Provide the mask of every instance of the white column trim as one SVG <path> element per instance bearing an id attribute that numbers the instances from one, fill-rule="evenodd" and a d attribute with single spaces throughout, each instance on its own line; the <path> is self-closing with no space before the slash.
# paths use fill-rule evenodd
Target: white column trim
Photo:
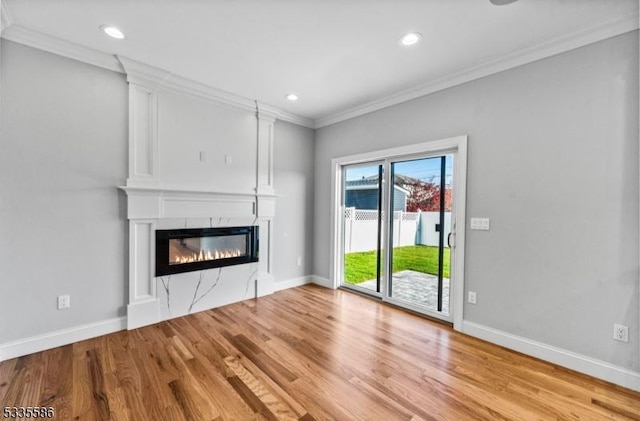
<path id="1" fill-rule="evenodd" d="M 130 220 L 130 279 L 134 282 L 130 282 L 130 303 L 148 301 L 154 299 L 156 295 L 156 291 L 155 284 L 152 279 L 152 268 L 153 258 L 155 251 L 155 245 L 152 239 L 152 235 L 156 228 L 156 224 L 155 220 Z"/>
<path id="2" fill-rule="evenodd" d="M 275 291 L 275 277 L 273 273 L 273 221 L 275 214 L 275 197 L 257 196 L 257 219 L 260 229 L 260 258 L 258 266 L 258 273 L 256 291 L 258 297 L 270 294 Z"/>
<path id="3" fill-rule="evenodd" d="M 256 194 L 267 195 L 274 193 L 273 179 L 274 171 L 273 165 L 274 141 L 274 130 L 275 116 L 266 114 L 262 111 L 257 112 L 258 127 L 257 142 L 257 167 Z"/>
<path id="4" fill-rule="evenodd" d="M 159 165 L 158 146 L 158 92 L 152 88 L 130 82 L 129 87 L 129 173 L 127 181 L 127 186 L 153 186 L 159 183 L 158 169 Z"/>
<path id="5" fill-rule="evenodd" d="M 153 240 L 156 224 L 156 220 L 130 220 L 129 225 L 129 302 L 127 308 L 127 328 L 132 329 L 160 321 L 160 313 L 153 273 L 153 267 L 155 259 L 155 244 Z"/>

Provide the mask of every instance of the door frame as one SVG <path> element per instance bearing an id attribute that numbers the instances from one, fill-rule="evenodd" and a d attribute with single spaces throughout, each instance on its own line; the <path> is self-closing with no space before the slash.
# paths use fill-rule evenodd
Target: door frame
<path id="1" fill-rule="evenodd" d="M 451 289 L 450 294 L 453 310 L 452 315 L 454 330 L 462 331 L 464 296 L 464 264 L 466 213 L 467 135 L 459 136 L 353 155 L 334 158 L 331 161 L 331 214 L 330 277 L 333 288 L 337 288 L 343 275 L 343 257 L 342 201 L 342 188 L 343 178 L 342 167 L 346 165 L 401 158 L 412 155 L 425 155 L 455 153 L 454 166 L 453 195 L 454 207 L 452 214 L 452 225 L 454 229 L 451 271 Z M 387 214 L 382 222 L 386 225 L 388 216 Z"/>

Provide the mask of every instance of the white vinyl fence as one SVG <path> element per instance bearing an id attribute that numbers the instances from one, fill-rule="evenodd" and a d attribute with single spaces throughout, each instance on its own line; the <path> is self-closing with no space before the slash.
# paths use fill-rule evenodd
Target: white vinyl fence
<path id="1" fill-rule="evenodd" d="M 419 244 L 437 246 L 439 238 L 434 226 L 439 222 L 439 212 L 414 212 L 394 211 L 393 242 L 394 247 Z M 376 250 L 377 246 L 378 224 L 378 211 L 358 209 L 351 207 L 345 209 L 344 229 L 345 241 L 345 253 Z M 451 220 L 451 215 L 448 211 L 445 215 L 445 237 L 450 232 Z"/>
<path id="2" fill-rule="evenodd" d="M 439 224 L 439 212 L 420 212 L 420 219 L 419 232 L 417 237 L 416 244 L 435 246 L 439 246 L 439 233 L 435 229 L 436 224 Z M 451 231 L 451 212 L 445 212 L 444 216 L 445 221 L 444 226 L 444 241 L 445 248 L 447 245 L 447 236 Z"/>

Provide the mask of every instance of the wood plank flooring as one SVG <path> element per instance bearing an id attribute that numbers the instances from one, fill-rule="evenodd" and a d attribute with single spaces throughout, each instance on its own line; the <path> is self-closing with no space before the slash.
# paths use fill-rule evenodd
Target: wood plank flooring
<path id="1" fill-rule="evenodd" d="M 462 335 L 442 325 L 349 292 L 306 286 L 176 319 L 132 331 L 124 331 L 0 363 L 0 406 L 54 406 L 57 419 L 109 420 L 487 420 L 640 420 L 640 394 Z"/>

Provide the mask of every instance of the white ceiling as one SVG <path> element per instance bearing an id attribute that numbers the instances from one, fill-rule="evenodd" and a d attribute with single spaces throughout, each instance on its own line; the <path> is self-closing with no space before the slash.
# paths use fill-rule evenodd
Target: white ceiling
<path id="1" fill-rule="evenodd" d="M 308 118 L 312 125 L 320 126 L 555 53 L 638 28 L 638 0 L 520 0 L 510 5 L 494 6 L 487 0 L 104 0 L 3 0 L 3 10 L 12 25 L 1 36 L 12 40 L 12 31 L 33 31 L 112 55 L 121 55 L 245 98 L 256 99 L 293 115 Z M 398 41 L 403 34 L 412 31 L 422 32 L 423 42 L 411 48 L 401 47 Z M 125 34 L 127 39 L 120 41 L 109 38 L 98 29 L 103 24 L 117 25 Z M 301 98 L 293 104 L 283 97 L 291 91 Z"/>

